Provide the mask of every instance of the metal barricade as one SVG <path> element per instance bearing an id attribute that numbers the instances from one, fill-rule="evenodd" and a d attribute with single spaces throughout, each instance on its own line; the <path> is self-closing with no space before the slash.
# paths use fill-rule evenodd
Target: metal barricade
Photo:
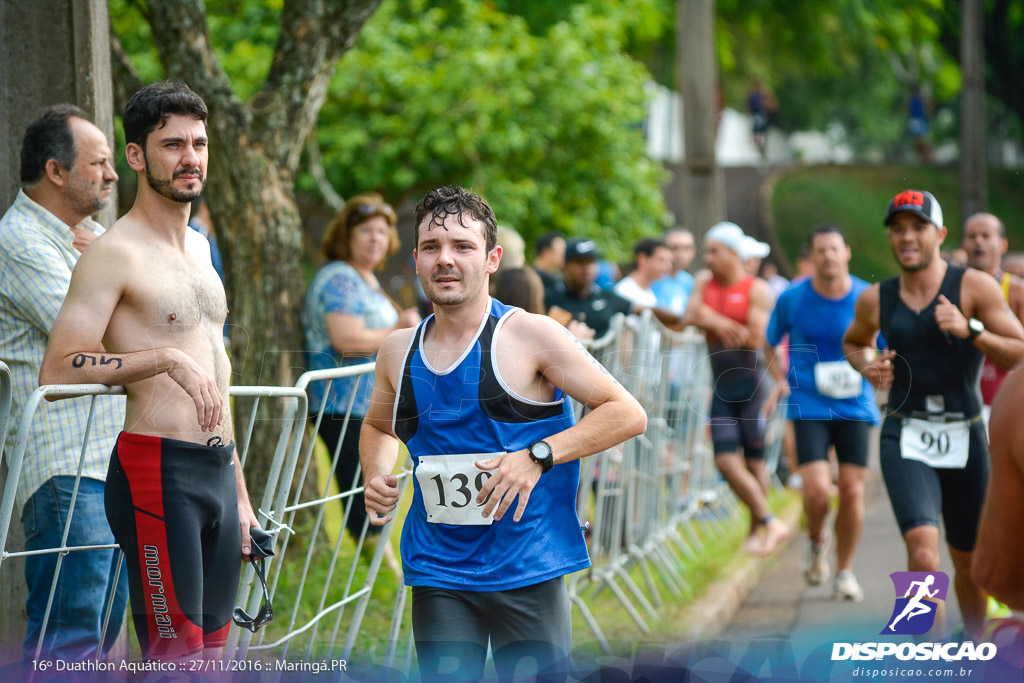
<path id="1" fill-rule="evenodd" d="M 568 577 L 569 597 L 603 649 L 612 651 L 589 604 L 603 591 L 609 589 L 642 633 L 664 603 L 660 585 L 678 599 L 686 588 L 685 561 L 698 555 L 708 535 L 717 536 L 738 519 L 741 508 L 716 470 L 707 425 L 711 394 L 711 373 L 704 336 L 689 330 L 680 334 L 664 327 L 648 313 L 638 318 L 615 317 L 607 335 L 586 345 L 597 360 L 641 402 L 648 414 L 648 433 L 583 460 L 577 502 L 578 518 L 592 521 L 586 536 L 593 566 Z M 307 390 L 312 381 L 365 380 L 376 366 L 369 364 L 303 373 L 294 387 L 232 387 L 231 397 L 253 401 L 239 449 L 243 469 L 248 458 L 261 399 L 284 399 L 273 459 L 265 482 L 248 481 L 262 526 L 274 536 L 276 555 L 268 560 L 267 582 L 278 616 L 256 634 L 232 628 L 226 652 L 234 658 L 322 659 L 328 656 L 349 659 L 358 642 L 360 657 L 377 657 L 388 669 L 400 657 L 407 672 L 415 655 L 407 627 L 408 593 L 401 576 L 374 592 L 394 522 L 385 526 L 368 561 L 363 560 L 369 522 L 349 544 L 344 533 L 354 497 L 363 491 L 357 482 L 330 493 L 344 432 L 317 481 L 316 434 L 324 417 L 324 405 L 308 407 Z M 42 386 L 31 395 L 18 428 L 19 438 L 8 458 L 9 476 L 0 507 L 0 561 L 27 553 L 6 551 L 6 541 L 25 450 L 26 427 L 46 396 L 99 395 L 124 393 L 120 386 Z M 254 614 L 263 596 L 249 565 L 241 576 L 240 603 Z M 9 372 L 0 362 L 0 433 L 2 437 L 10 398 Z M 766 448 L 770 467 L 778 460 L 782 416 L 775 416 Z M 373 623 L 387 623 L 386 633 L 360 633 L 368 609 L 380 616 Z M 411 479 L 411 462 L 406 455 L 398 480 L 404 502 Z M 60 547 L 48 552 L 64 553 L 87 549 Z M 353 405 L 350 400 L 343 429 L 347 430 Z M 83 453 L 93 424 L 90 412 Z M 328 519 L 339 528 L 328 533 Z M 576 404 L 578 419 L 586 407 Z"/>
<path id="2" fill-rule="evenodd" d="M 12 398 L 12 382 L 10 369 L 6 363 L 0 361 L 0 451 L 2 451 L 6 442 L 9 425 L 10 410 Z"/>
<path id="3" fill-rule="evenodd" d="M 271 655 L 284 659 L 291 657 L 307 660 L 328 655 L 348 659 L 355 646 L 389 540 L 393 522 L 383 528 L 367 568 L 360 570 L 360 561 L 367 538 L 368 520 L 364 524 L 353 549 L 345 544 L 345 529 L 354 496 L 364 490 L 355 483 L 336 494 L 329 494 L 352 407 L 350 399 L 345 427 L 331 458 L 325 483 L 317 485 L 315 453 L 316 433 L 324 416 L 324 405 L 312 406 L 312 425 L 307 424 L 307 410 L 291 412 L 285 417 L 293 424 L 289 450 L 280 467 L 282 474 L 275 482 L 276 490 L 272 495 L 268 487 L 266 507 L 261 508 L 273 530 L 288 531 L 280 543 L 267 577 L 273 601 L 290 609 L 278 611 L 278 618 L 255 635 L 237 630 L 228 645 L 236 645 L 238 657 Z M 365 380 L 375 367 L 373 362 L 361 365 L 307 372 L 297 380 L 295 390 L 305 395 L 310 382 L 354 378 L 357 383 Z M 341 508 L 339 529 L 336 535 L 328 535 L 326 528 L 329 507 L 336 504 Z M 399 474 L 399 485 L 403 495 L 410 479 L 411 468 Z M 344 632 L 344 641 L 338 649 L 345 609 L 351 606 L 352 612 Z M 253 587 L 249 603 L 252 609 L 258 608 L 262 594 Z M 404 586 L 399 580 L 398 597 L 403 598 Z M 326 636 L 322 628 L 327 623 Z"/>
<path id="4" fill-rule="evenodd" d="M 578 509 L 580 519 L 594 519 L 587 538 L 593 566 L 568 578 L 570 598 L 604 650 L 611 651 L 606 638 L 588 603 L 605 589 L 610 590 L 639 629 L 646 633 L 664 602 L 659 584 L 678 599 L 686 588 L 685 563 L 704 549 L 706 536 L 719 537 L 741 518 L 742 507 L 716 469 L 707 423 L 713 387 L 705 337 L 691 328 L 677 333 L 664 327 L 648 312 L 636 318 L 615 320 L 609 334 L 588 346 L 593 354 L 643 405 L 648 415 L 648 432 L 617 447 L 584 459 Z M 765 449 L 772 469 L 778 461 L 783 417 L 777 413 L 768 426 Z"/>
<path id="5" fill-rule="evenodd" d="M 19 422 L 16 441 L 12 450 L 5 453 L 8 467 L 8 476 L 0 508 L 0 571 L 5 559 L 43 553 L 59 553 L 36 652 L 37 657 L 44 641 L 54 594 L 64 557 L 71 552 L 118 548 L 116 544 L 68 547 L 66 543 L 74 518 L 75 503 L 79 488 L 82 466 L 92 430 L 95 403 L 98 396 L 125 394 L 124 388 L 101 385 L 46 385 L 38 388 L 29 396 Z M 67 519 L 65 523 L 60 547 L 37 551 L 11 551 L 7 549 L 7 541 L 15 503 L 15 495 L 23 466 L 30 424 L 47 397 L 91 396 L 90 409 Z M 305 392 L 291 387 L 262 387 L 240 386 L 230 388 L 230 396 L 234 399 L 253 398 L 252 414 L 239 453 L 243 466 L 248 454 L 256 415 L 261 398 L 281 398 L 286 400 L 292 413 L 301 405 L 304 409 L 306 401 Z M 281 470 L 295 427 L 286 416 L 278 441 L 271 471 L 264 489 L 260 509 L 271 509 L 272 496 L 281 477 Z M 247 566 L 239 593 L 244 594 L 252 588 L 253 570 Z M 105 637 L 111 609 L 109 602 L 105 608 L 101 639 Z M 0 371 L 0 401 L 3 400 L 3 375 Z M 259 494 L 259 487 L 249 482 L 251 492 Z M 121 553 L 117 571 L 119 576 L 123 557 Z M 263 521 L 268 519 L 268 515 L 261 515 Z M 96 660 L 101 656 L 97 651 Z"/>

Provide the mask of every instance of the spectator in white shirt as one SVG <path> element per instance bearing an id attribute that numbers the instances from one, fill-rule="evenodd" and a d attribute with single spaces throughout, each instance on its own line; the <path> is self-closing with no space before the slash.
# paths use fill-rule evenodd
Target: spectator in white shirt
<path id="1" fill-rule="evenodd" d="M 657 298 L 650 285 L 672 271 L 672 252 L 663 240 L 652 238 L 640 239 L 634 246 L 635 269 L 615 285 L 614 291 L 641 308 L 653 308 L 657 306 Z"/>

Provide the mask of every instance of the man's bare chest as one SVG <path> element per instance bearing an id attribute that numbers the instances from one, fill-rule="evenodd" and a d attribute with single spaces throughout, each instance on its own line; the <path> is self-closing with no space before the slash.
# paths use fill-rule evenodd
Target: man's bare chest
<path id="1" fill-rule="evenodd" d="M 224 289 L 216 272 L 209 264 L 195 263 L 182 258 L 162 258 L 155 255 L 145 261 L 144 268 L 131 279 L 123 301 L 133 318 L 152 328 L 157 328 L 171 333 L 188 331 L 205 324 L 221 325 L 228 314 Z"/>

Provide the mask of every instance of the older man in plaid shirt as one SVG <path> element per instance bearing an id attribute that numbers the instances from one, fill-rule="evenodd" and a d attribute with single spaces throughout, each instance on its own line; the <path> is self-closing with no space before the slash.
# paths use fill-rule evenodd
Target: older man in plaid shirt
<path id="1" fill-rule="evenodd" d="M 111 191 L 117 177 L 106 136 L 76 106 L 58 105 L 45 109 L 26 130 L 21 155 L 21 191 L 0 222 L 0 358 L 11 367 L 13 384 L 12 420 L 5 451 L 9 458 L 20 435 L 17 429 L 29 396 L 38 385 L 38 377 L 49 334 L 66 295 L 73 269 L 81 252 L 104 229 L 90 217 L 109 204 Z M 67 546 L 112 544 L 114 540 L 104 515 L 104 483 L 110 451 L 124 418 L 124 400 L 120 397 L 100 397 L 97 401 L 73 513 L 70 506 L 89 415 L 89 396 L 39 406 L 28 429 L 24 463 L 17 489 L 16 506 L 21 511 L 28 551 L 60 547 L 68 514 L 73 514 Z M 110 549 L 71 552 L 64 558 L 40 653 L 42 659 L 82 660 L 96 655 L 106 606 L 113 589 L 117 555 Z M 26 557 L 28 628 L 24 645 L 25 659 L 34 659 L 56 566 L 57 553 Z M 127 583 L 123 575 L 117 586 L 104 653 L 120 630 L 127 599 Z"/>

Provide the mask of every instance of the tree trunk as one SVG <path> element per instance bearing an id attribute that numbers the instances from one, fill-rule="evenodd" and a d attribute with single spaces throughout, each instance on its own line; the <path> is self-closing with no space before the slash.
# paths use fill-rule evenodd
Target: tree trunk
<path id="1" fill-rule="evenodd" d="M 963 78 L 963 88 L 961 100 L 960 138 L 961 176 L 961 209 L 963 218 L 987 209 L 986 142 L 983 21 L 984 15 L 982 0 L 965 0 L 963 4 L 961 44 L 961 66 Z"/>
<path id="2" fill-rule="evenodd" d="M 211 141 L 210 179 L 207 193 L 210 209 L 221 238 L 220 246 L 224 260 L 229 309 L 229 333 L 234 385 L 291 386 L 304 367 L 301 315 L 303 297 L 301 221 L 291 188 L 259 153 L 251 148 L 229 148 L 222 146 L 214 153 L 215 144 Z M 265 479 L 282 424 L 280 400 L 264 400 L 253 434 L 246 474 L 254 499 L 258 500 L 261 489 L 258 483 Z M 248 413 L 235 415 L 236 440 L 243 441 L 248 418 Z"/>
<path id="3" fill-rule="evenodd" d="M 281 31 L 265 89 L 244 105 L 237 99 L 213 49 L 202 1 L 182 0 L 174 3 L 149 2 L 145 11 L 167 77 L 180 78 L 204 98 L 209 109 L 210 157 L 206 197 L 217 231 L 224 262 L 228 297 L 233 385 L 291 386 L 305 366 L 301 317 L 304 289 L 301 265 L 303 249 L 301 222 L 294 195 L 294 178 L 304 143 L 313 128 L 337 60 L 351 45 L 381 0 L 286 0 L 281 19 Z M 265 399 L 253 434 L 246 473 L 253 499 L 259 499 L 281 427 L 281 402 Z M 243 439 L 248 420 L 248 415 L 235 415 L 236 439 Z"/>
<path id="4" fill-rule="evenodd" d="M 679 46 L 677 60 L 677 76 L 683 101 L 685 158 L 684 163 L 684 188 L 683 225 L 691 231 L 700 246 L 705 231 L 713 224 L 724 219 L 725 213 L 723 174 L 715 158 L 717 65 L 714 50 L 714 0 L 677 0 L 677 39 Z"/>

